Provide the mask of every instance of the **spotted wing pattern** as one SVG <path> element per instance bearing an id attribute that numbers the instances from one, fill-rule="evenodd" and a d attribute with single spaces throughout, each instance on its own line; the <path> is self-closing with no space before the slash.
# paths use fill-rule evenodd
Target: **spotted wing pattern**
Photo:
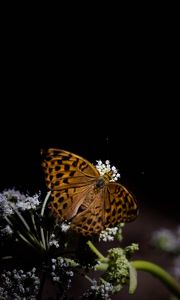
<path id="1" fill-rule="evenodd" d="M 137 215 L 137 205 L 135 200 L 125 187 L 118 183 L 110 182 L 106 183 L 102 188 L 97 189 L 96 184 L 100 175 L 96 168 L 89 162 L 85 159 L 77 155 L 70 152 L 58 149 L 49 149 L 48 151 L 43 153 L 44 158 L 42 164 L 45 174 L 47 187 L 51 190 L 51 196 L 50 209 L 62 220 L 71 220 L 71 228 L 76 231 L 84 235 L 98 234 L 104 229 L 108 227 L 113 227 L 122 222 L 128 222 L 134 220 Z"/>
<path id="2" fill-rule="evenodd" d="M 72 219 L 71 228 L 76 231 L 85 235 L 99 234 L 104 228 L 105 230 L 105 218 L 104 203 L 102 195 L 103 194 L 103 190 L 102 190 L 98 193 L 92 193 L 92 201 L 88 208 L 84 210 L 78 214 Z"/>
<path id="3" fill-rule="evenodd" d="M 104 193 L 105 211 L 105 221 L 106 219 L 105 227 L 113 227 L 117 225 L 118 223 L 123 222 L 128 222 L 132 221 L 137 217 L 138 209 L 137 204 L 134 198 L 130 192 L 122 185 L 118 183 L 113 182 L 109 182 L 105 189 Z"/>
<path id="4" fill-rule="evenodd" d="M 51 148 L 46 151 L 42 151 L 42 166 L 44 170 L 45 176 L 46 184 L 49 190 L 51 190 L 51 201 L 49 206 L 54 214 L 55 214 L 63 220 L 64 219 L 68 220 L 75 216 L 79 208 L 85 200 L 87 195 L 90 188 L 96 181 L 99 176 L 99 173 L 95 167 L 89 162 L 85 159 L 75 154 L 59 149 L 53 149 Z"/>
<path id="5" fill-rule="evenodd" d="M 45 174 L 46 181 L 47 187 L 51 190 L 63 190 L 70 187 L 81 187 L 90 184 L 99 177 L 99 173 L 95 167 L 89 162 L 85 159 L 77 155 L 63 150 L 57 149 L 49 149 L 45 152 L 44 150 L 42 153 L 43 157 L 42 166 L 44 170 Z"/>
<path id="6" fill-rule="evenodd" d="M 92 201 L 88 208 L 75 216 L 72 221 L 71 225 L 72 229 L 76 230 L 84 235 L 99 234 L 100 232 L 108 227 L 113 227 L 117 226 L 121 222 L 128 222 L 132 221 L 137 217 L 137 213 L 138 209 L 135 200 L 131 194 L 127 190 L 125 187 L 117 183 L 112 183 L 110 182 L 102 189 L 97 193 L 92 193 Z"/>

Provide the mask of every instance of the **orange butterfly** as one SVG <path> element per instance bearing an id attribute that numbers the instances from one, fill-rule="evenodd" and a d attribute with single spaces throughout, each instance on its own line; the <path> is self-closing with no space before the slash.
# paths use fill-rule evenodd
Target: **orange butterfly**
<path id="1" fill-rule="evenodd" d="M 100 232 L 108 227 L 114 227 L 121 222 L 128 222 L 133 220 L 136 218 L 138 209 L 137 204 L 134 198 L 122 184 L 111 181 L 115 176 L 112 169 L 109 169 L 102 175 L 94 165 L 82 157 L 67 151 L 59 149 L 49 149 L 45 152 L 43 152 L 43 160 L 42 164 L 45 174 L 46 184 L 51 193 L 50 209 L 62 220 L 71 220 L 71 229 L 85 235 L 99 234 Z"/>

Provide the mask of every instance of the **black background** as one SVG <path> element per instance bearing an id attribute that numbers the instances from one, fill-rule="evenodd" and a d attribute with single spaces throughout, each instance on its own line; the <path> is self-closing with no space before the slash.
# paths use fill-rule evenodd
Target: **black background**
<path id="1" fill-rule="evenodd" d="M 121 182 L 136 196 L 140 209 L 140 217 L 128 227 L 127 239 L 140 241 L 141 257 L 151 258 L 151 248 L 145 253 L 152 231 L 161 227 L 178 224 L 180 207 L 179 190 L 179 171 L 180 167 L 179 152 L 179 110 L 178 106 L 179 94 L 179 48 L 176 18 L 170 19 L 167 13 L 163 14 L 162 8 L 148 18 L 145 10 L 140 17 L 135 14 L 132 20 L 128 10 L 124 21 L 121 15 L 109 22 L 108 15 L 105 16 L 105 21 L 93 27 L 92 18 L 84 28 L 84 21 L 76 22 L 68 28 L 68 21 L 61 23 L 59 15 L 50 25 L 46 14 L 44 21 L 40 21 L 42 11 L 28 17 L 25 11 L 20 17 L 8 8 L 2 28 L 1 43 L 1 81 L 0 126 L 0 191 L 13 187 L 25 192 L 46 192 L 41 164 L 40 149 L 51 147 L 62 148 L 81 155 L 93 163 L 98 159 L 108 159 L 118 168 L 121 175 Z M 146 287 L 153 291 L 148 278 Z M 151 261 L 157 261 L 156 255 Z M 157 292 L 163 287 L 157 288 Z"/>

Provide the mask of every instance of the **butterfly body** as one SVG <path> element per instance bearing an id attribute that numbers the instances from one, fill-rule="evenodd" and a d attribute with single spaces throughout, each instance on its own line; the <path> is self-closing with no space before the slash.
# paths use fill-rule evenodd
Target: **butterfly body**
<path id="1" fill-rule="evenodd" d="M 45 173 L 46 183 L 49 190 L 51 190 L 51 197 L 50 208 L 57 217 L 62 220 L 70 220 L 72 229 L 84 235 L 98 234 L 104 229 L 108 227 L 113 227 L 122 222 L 129 222 L 136 218 L 137 214 L 137 205 L 134 198 L 123 185 L 115 182 L 111 182 L 112 171 L 111 170 L 101 175 L 94 165 L 82 157 L 67 151 L 59 149 L 49 149 L 43 153 L 44 158 L 42 164 Z"/>

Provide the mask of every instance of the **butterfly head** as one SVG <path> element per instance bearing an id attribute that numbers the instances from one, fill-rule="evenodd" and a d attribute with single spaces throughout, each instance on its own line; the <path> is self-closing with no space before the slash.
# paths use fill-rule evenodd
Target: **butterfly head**
<path id="1" fill-rule="evenodd" d="M 99 177 L 96 183 L 96 188 L 99 189 L 103 188 L 104 186 L 105 185 L 109 183 L 111 179 L 113 174 L 112 170 L 109 171 L 104 174 L 104 175 Z"/>

